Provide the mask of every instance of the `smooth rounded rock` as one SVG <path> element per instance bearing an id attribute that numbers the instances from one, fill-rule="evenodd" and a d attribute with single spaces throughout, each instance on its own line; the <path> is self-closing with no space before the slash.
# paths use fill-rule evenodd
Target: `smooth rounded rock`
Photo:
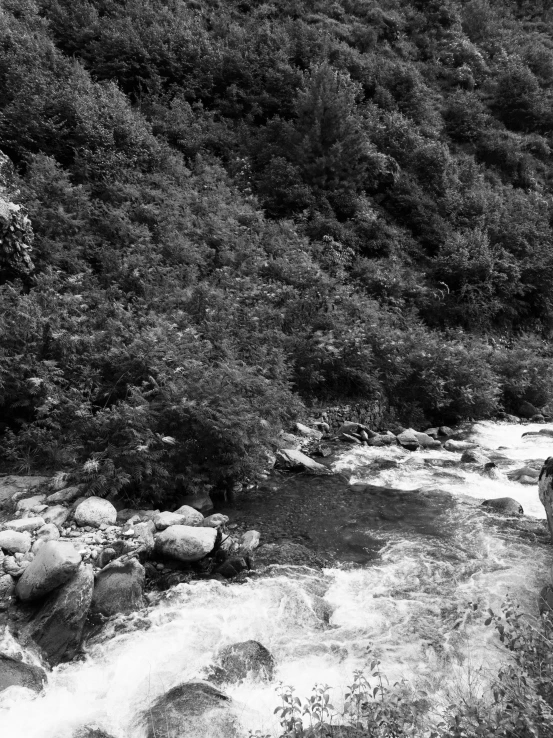
<path id="1" fill-rule="evenodd" d="M 524 513 L 523 509 L 519 502 L 510 497 L 504 497 L 483 501 L 482 506 L 490 509 L 496 512 L 511 515 L 519 515 Z"/>
<path id="2" fill-rule="evenodd" d="M 417 433 L 412 429 L 406 429 L 397 435 L 397 440 L 400 445 L 404 448 L 411 450 L 416 450 L 421 447 L 421 443 L 419 441 L 417 437 Z"/>
<path id="3" fill-rule="evenodd" d="M 271 681 L 274 673 L 275 661 L 269 650 L 256 640 L 249 640 L 230 645 L 224 648 L 217 654 L 214 667 L 209 679 L 219 684 L 224 682 L 239 683 L 250 677 L 263 681 Z"/>
<path id="4" fill-rule="evenodd" d="M 0 531 L 0 548 L 9 553 L 16 553 L 18 552 L 25 553 L 30 550 L 32 540 L 29 532 L 19 532 L 11 530 L 4 531 Z"/>
<path id="5" fill-rule="evenodd" d="M 198 526 L 202 525 L 204 518 L 203 514 L 193 507 L 189 505 L 183 505 L 174 512 L 182 517 L 184 521 L 179 524 L 193 526 Z"/>
<path id="6" fill-rule="evenodd" d="M 89 526 L 99 528 L 102 524 L 113 525 L 116 523 L 117 515 L 117 510 L 110 501 L 97 497 L 89 497 L 78 504 L 74 511 L 74 520 L 80 526 Z"/>
<path id="7" fill-rule="evenodd" d="M 459 440 L 448 439 L 443 445 L 443 448 L 449 451 L 454 452 L 463 452 L 467 450 L 477 448 L 478 444 L 472 442 Z"/>
<path id="8" fill-rule="evenodd" d="M 40 598 L 66 582 L 74 575 L 81 562 L 81 556 L 70 542 L 50 540 L 41 546 L 34 559 L 25 570 L 16 587 L 16 595 L 23 601 L 29 601 Z"/>
<path id="9" fill-rule="evenodd" d="M 213 550 L 217 536 L 217 531 L 212 528 L 196 527 L 180 525 L 174 525 L 155 535 L 155 552 L 171 557 L 184 562 L 195 561 L 202 559 Z"/>
<path id="10" fill-rule="evenodd" d="M 195 738 L 238 738 L 244 734 L 239 722 L 239 715 L 243 713 L 243 706 L 238 707 L 234 701 L 209 682 L 194 681 L 185 683 L 171 689 L 156 699 L 152 705 L 143 712 L 142 719 L 146 738 L 174 738 L 188 736 Z"/>

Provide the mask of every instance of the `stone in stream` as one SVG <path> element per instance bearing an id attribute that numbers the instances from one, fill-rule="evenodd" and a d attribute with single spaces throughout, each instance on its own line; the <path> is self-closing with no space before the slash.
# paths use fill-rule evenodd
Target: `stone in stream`
<path id="1" fill-rule="evenodd" d="M 467 463 L 483 465 L 490 463 L 490 459 L 478 450 L 474 449 L 466 449 L 463 453 L 460 459 L 461 463 Z"/>
<path id="2" fill-rule="evenodd" d="M 244 708 L 209 682 L 199 681 L 191 681 L 173 688 L 156 699 L 152 705 L 142 713 L 140 721 L 145 732 L 145 738 L 179 738 L 183 736 L 193 736 L 193 738 L 238 738 L 243 734 L 238 717 Z"/>
<path id="3" fill-rule="evenodd" d="M 217 569 L 215 573 L 221 575 L 227 579 L 233 578 L 242 572 L 251 569 L 251 562 L 248 556 L 243 557 L 239 556 L 233 556 L 224 561 Z"/>
<path id="4" fill-rule="evenodd" d="M 8 553 L 22 553 L 24 554 L 31 549 L 32 538 L 29 532 L 19 532 L 11 530 L 7 530 L 3 531 L 0 531 L 0 549 L 2 549 Z"/>
<path id="5" fill-rule="evenodd" d="M 363 443 L 362 439 L 352 433 L 343 433 L 339 435 L 339 440 L 355 444 L 362 445 Z"/>
<path id="6" fill-rule="evenodd" d="M 16 588 L 16 593 L 20 600 L 25 602 L 41 598 L 56 588 L 65 583 L 75 574 L 81 562 L 81 556 L 70 542 L 51 540 L 42 545 L 33 560 L 26 569 L 19 581 Z"/>
<path id="7" fill-rule="evenodd" d="M 155 552 L 184 562 L 197 561 L 203 558 L 213 550 L 217 536 L 217 530 L 213 528 L 196 527 L 180 525 L 174 525 L 155 535 Z"/>
<path id="8" fill-rule="evenodd" d="M 419 443 L 422 448 L 431 449 L 441 448 L 441 443 L 436 439 L 425 433 L 415 431 L 414 434 Z"/>
<path id="9" fill-rule="evenodd" d="M 250 677 L 263 681 L 271 681 L 273 677 L 275 662 L 274 658 L 268 649 L 256 640 L 249 640 L 230 645 L 222 649 L 216 656 L 215 663 L 208 676 L 208 680 L 217 684 L 228 683 L 239 683 Z"/>
<path id="10" fill-rule="evenodd" d="M 463 452 L 470 449 L 478 448 L 478 444 L 473 442 L 458 440 L 449 439 L 444 443 L 443 448 L 452 452 Z"/>
<path id="11" fill-rule="evenodd" d="M 94 577 L 92 567 L 82 563 L 70 580 L 51 594 L 24 630 L 24 639 L 33 641 L 39 648 L 52 666 L 73 659 L 79 650 L 82 642 L 84 626 L 91 602 L 94 584 Z"/>
<path id="12" fill-rule="evenodd" d="M 412 429 L 407 429 L 400 432 L 397 436 L 397 440 L 400 445 L 408 450 L 414 451 L 420 448 L 421 445 L 417 437 L 416 432 Z"/>
<path id="13" fill-rule="evenodd" d="M 12 686 L 24 687 L 33 691 L 37 692 L 41 691 L 46 681 L 46 672 L 40 667 L 28 664 L 4 654 L 0 653 L 0 692 Z"/>
<path id="14" fill-rule="evenodd" d="M 519 502 L 510 497 L 503 497 L 482 501 L 482 506 L 490 509 L 496 512 L 511 515 L 519 515 L 524 513 L 523 509 Z"/>
<path id="15" fill-rule="evenodd" d="M 113 561 L 100 571 L 96 578 L 92 599 L 91 610 L 105 616 L 110 616 L 118 614 L 126 614 L 136 611 L 144 606 L 144 597 L 145 569 L 134 557 L 126 561 Z"/>
<path id="16" fill-rule="evenodd" d="M 97 497 L 89 497 L 80 503 L 76 508 L 74 512 L 74 520 L 80 526 L 90 526 L 98 528 L 102 525 L 112 525 L 116 524 L 117 514 L 116 508 L 107 500 Z"/>
<path id="17" fill-rule="evenodd" d="M 526 466 L 519 469 L 507 472 L 507 477 L 512 481 L 516 481 L 522 484 L 537 484 L 540 475 L 540 471 L 529 466 Z"/>
<path id="18" fill-rule="evenodd" d="M 251 555 L 256 548 L 258 548 L 260 541 L 260 533 L 255 530 L 251 530 L 244 533 L 240 542 L 239 547 L 238 555 L 241 556 Z"/>
<path id="19" fill-rule="evenodd" d="M 306 455 L 299 451 L 291 449 L 281 449 L 277 454 L 277 465 L 283 468 L 293 470 L 300 468 L 309 473 L 320 475 L 327 475 L 333 473 L 321 464 L 315 461 Z"/>

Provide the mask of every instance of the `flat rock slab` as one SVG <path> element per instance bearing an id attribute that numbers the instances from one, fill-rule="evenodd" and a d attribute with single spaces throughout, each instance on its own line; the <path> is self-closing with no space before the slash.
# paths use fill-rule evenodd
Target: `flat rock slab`
<path id="1" fill-rule="evenodd" d="M 290 469 L 302 469 L 307 472 L 314 474 L 326 475 L 331 474 L 331 471 L 321 464 L 315 461 L 300 451 L 292 449 L 281 449 L 277 454 L 277 461 L 279 466 Z"/>
<path id="2" fill-rule="evenodd" d="M 4 523 L 4 527 L 14 531 L 23 532 L 32 532 L 42 527 L 45 523 L 44 518 L 36 516 L 38 517 L 21 518 L 8 521 Z"/>

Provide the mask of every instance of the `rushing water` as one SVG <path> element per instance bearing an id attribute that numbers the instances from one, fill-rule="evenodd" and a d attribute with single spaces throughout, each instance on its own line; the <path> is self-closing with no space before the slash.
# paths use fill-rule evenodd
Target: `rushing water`
<path id="1" fill-rule="evenodd" d="M 435 709 L 470 692 L 481 691 L 507 654 L 498 646 L 492 629 L 476 623 L 460 628 L 469 601 L 496 608 L 508 592 L 516 596 L 526 609 L 535 612 L 538 590 L 547 580 L 553 552 L 532 532 L 537 526 L 511 523 L 480 509 L 481 499 L 506 496 L 519 500 L 528 516 L 544 518 L 536 487 L 509 481 L 504 473 L 553 454 L 553 438 L 521 437 L 521 433 L 544 427 L 480 423 L 473 428 L 470 436 L 493 455 L 499 467 L 499 477 L 493 480 L 459 464 L 460 454 L 444 451 L 406 452 L 400 449 L 350 448 L 334 465 L 352 484 L 301 477 L 242 502 L 234 513 L 238 520 L 259 519 L 262 534 L 269 518 L 272 530 L 301 535 L 335 561 L 323 573 L 301 567 L 276 567 L 239 585 L 208 581 L 178 585 L 143 612 L 113 621 L 89 646 L 85 660 L 56 668 L 42 696 L 13 688 L 0 695 L 0 737 L 5 738 L 72 738 L 77 727 L 95 723 L 117 738 L 144 738 L 135 718 L 155 697 L 181 682 L 203 676 L 219 647 L 253 638 L 268 647 L 277 661 L 276 680 L 295 687 L 299 695 L 308 696 L 315 682 L 332 686 L 332 701 L 338 709 L 355 669 L 363 668 L 374 653 L 391 682 L 401 680 L 432 695 Z M 275 685 L 251 681 L 224 689 L 244 705 L 243 728 L 261 729 L 277 737 Z M 17 648 L 6 634 L 0 649 Z"/>

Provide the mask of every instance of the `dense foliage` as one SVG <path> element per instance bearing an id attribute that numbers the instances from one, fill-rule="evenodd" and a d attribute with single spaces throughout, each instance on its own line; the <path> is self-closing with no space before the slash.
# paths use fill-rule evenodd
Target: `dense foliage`
<path id="1" fill-rule="evenodd" d="M 553 327 L 552 187 L 553 15 L 549 2 L 474 0 L 285 0 L 276 4 L 255 0 L 0 0 L 0 149 L 16 166 L 7 188 L 14 203 L 24 205 L 33 227 L 33 270 L 21 267 L 22 248 L 0 251 L 0 405 L 3 462 L 17 469 L 79 464 L 95 492 L 138 488 L 158 494 L 180 482 L 193 489 L 206 483 L 226 487 L 263 469 L 277 433 L 310 404 L 345 400 L 384 401 L 401 422 L 419 424 L 493 415 L 499 408 L 514 412 L 524 399 L 543 407 L 552 397 L 551 353 L 547 341 Z"/>

